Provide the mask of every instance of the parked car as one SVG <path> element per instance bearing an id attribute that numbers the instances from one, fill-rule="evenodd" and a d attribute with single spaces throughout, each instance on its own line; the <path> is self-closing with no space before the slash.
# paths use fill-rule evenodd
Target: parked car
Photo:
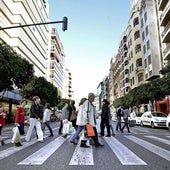
<path id="1" fill-rule="evenodd" d="M 144 114 L 140 112 L 134 113 L 136 112 L 132 112 L 130 115 L 130 117 L 133 121 L 134 119 L 136 123 L 136 125 L 140 125 L 141 121 L 141 115 Z"/>
<path id="2" fill-rule="evenodd" d="M 145 125 L 150 126 L 153 128 L 156 127 L 166 127 L 166 125 L 167 115 L 164 113 L 157 111 L 152 111 L 154 112 L 148 111 L 146 112 L 144 112 L 141 117 L 141 126 Z"/>
<path id="3" fill-rule="evenodd" d="M 170 112 L 167 117 L 166 125 L 170 132 Z"/>

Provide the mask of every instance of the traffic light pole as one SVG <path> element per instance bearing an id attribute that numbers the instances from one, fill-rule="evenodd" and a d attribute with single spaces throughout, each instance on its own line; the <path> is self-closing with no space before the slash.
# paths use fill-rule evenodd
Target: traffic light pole
<path id="1" fill-rule="evenodd" d="M 68 22 L 67 17 L 63 17 L 63 19 L 64 20 L 60 21 L 46 22 L 42 23 L 28 24 L 24 25 L 20 25 L 5 27 L 0 27 L 0 30 L 3 30 L 15 28 L 25 27 L 34 26 L 41 25 L 52 24 L 61 23 L 64 25 L 62 27 L 63 31 L 67 30 L 67 26 Z"/>

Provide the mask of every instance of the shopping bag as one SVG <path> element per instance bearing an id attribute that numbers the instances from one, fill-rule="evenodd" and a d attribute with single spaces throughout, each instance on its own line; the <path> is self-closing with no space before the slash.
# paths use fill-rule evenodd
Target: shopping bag
<path id="1" fill-rule="evenodd" d="M 71 122 L 66 119 L 64 120 L 63 121 L 63 132 L 62 130 L 63 134 L 71 135 L 74 131 L 74 127 L 72 126 L 72 122 Z"/>
<path id="2" fill-rule="evenodd" d="M 87 137 L 91 137 L 95 136 L 95 133 L 92 125 L 88 123 L 88 124 L 85 125 L 85 136 Z"/>
<path id="3" fill-rule="evenodd" d="M 18 127 L 15 127 L 11 130 L 13 131 L 13 135 L 11 141 L 11 143 L 20 143 L 21 141 L 20 135 Z"/>

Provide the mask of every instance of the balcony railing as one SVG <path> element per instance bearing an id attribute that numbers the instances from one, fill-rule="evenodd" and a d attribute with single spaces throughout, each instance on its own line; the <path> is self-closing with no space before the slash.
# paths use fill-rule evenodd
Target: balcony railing
<path id="1" fill-rule="evenodd" d="M 169 22 L 162 33 L 162 35 L 161 35 L 164 43 L 164 38 L 166 37 L 164 37 L 167 32 L 169 31 L 170 33 L 170 20 Z"/>
<path id="2" fill-rule="evenodd" d="M 168 23 L 170 16 L 169 18 L 170 12 L 170 3 L 168 3 L 168 4 L 165 8 L 160 17 L 161 25 L 162 26 L 166 26 L 167 22 Z"/>

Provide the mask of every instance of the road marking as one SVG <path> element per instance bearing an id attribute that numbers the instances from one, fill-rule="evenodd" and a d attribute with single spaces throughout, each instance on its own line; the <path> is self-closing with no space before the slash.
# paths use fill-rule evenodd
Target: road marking
<path id="1" fill-rule="evenodd" d="M 43 147 L 39 150 L 34 153 L 22 161 L 17 164 L 20 165 L 42 165 L 56 150 L 67 140 L 61 136 L 57 138 Z"/>
<path id="2" fill-rule="evenodd" d="M 69 165 L 94 165 L 93 155 L 92 146 L 91 146 L 88 148 L 84 148 L 80 147 L 80 143 L 79 141 L 78 145 L 77 145 L 73 155 L 70 161 Z"/>
<path id="3" fill-rule="evenodd" d="M 25 142 L 21 144 L 23 144 L 23 146 L 19 147 L 14 146 L 4 150 L 0 152 L 0 160 L 1 160 L 19 151 L 37 142 L 37 139 L 35 138 L 33 139 L 29 142 Z"/>
<path id="4" fill-rule="evenodd" d="M 120 142 L 114 137 L 108 137 L 110 138 L 104 137 L 105 140 L 112 150 L 116 155 L 120 161 L 123 165 L 147 165 L 146 163 L 135 154 L 133 152 Z"/>
<path id="5" fill-rule="evenodd" d="M 167 160 L 170 161 L 170 151 L 168 151 L 160 147 L 155 145 L 143 140 L 133 136 L 125 136 L 125 137 L 141 146 L 150 151 Z"/>
<path id="6" fill-rule="evenodd" d="M 144 137 L 150 138 L 163 143 L 169 145 L 170 145 L 170 141 L 166 139 L 164 139 L 154 136 L 146 136 Z"/>

